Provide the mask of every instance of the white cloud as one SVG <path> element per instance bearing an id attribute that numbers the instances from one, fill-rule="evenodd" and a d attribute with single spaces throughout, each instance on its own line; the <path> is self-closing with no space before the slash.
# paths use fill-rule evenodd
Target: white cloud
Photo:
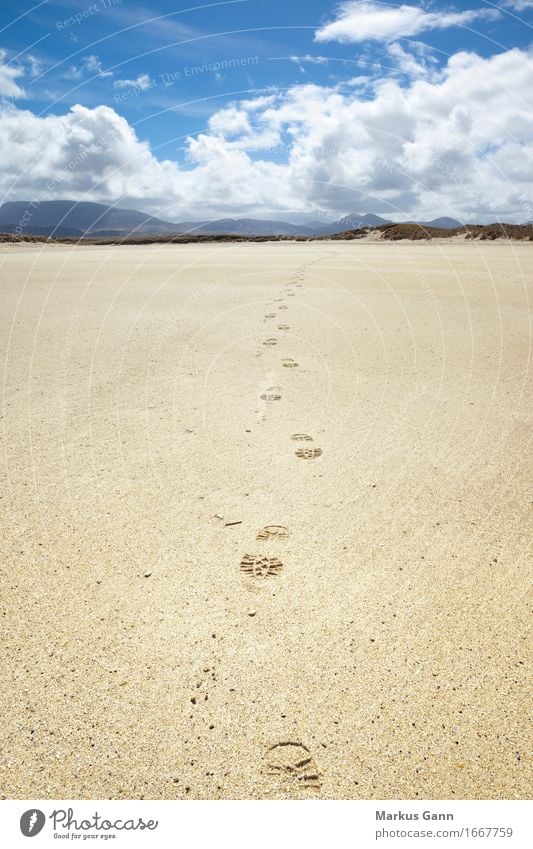
<path id="1" fill-rule="evenodd" d="M 11 98 L 18 98 L 26 96 L 24 90 L 16 81 L 20 77 L 24 76 L 24 70 L 19 67 L 12 67 L 5 63 L 6 55 L 6 51 L 0 50 L 0 96 Z"/>
<path id="2" fill-rule="evenodd" d="M 167 196 L 178 201 L 181 197 L 178 183 L 179 171 L 174 163 L 156 160 L 147 144 L 138 140 L 133 129 L 111 108 L 102 105 L 92 110 L 77 104 L 66 115 L 39 117 L 26 110 L 10 110 L 0 115 L 0 148 L 4 164 L 0 186 L 0 197 L 17 199 L 21 197 L 42 200 L 70 197 L 77 199 L 112 201 L 124 196 L 129 197 L 145 207 L 156 194 L 158 204 Z"/>
<path id="3" fill-rule="evenodd" d="M 42 63 L 35 57 L 31 54 L 27 54 L 25 57 L 25 61 L 28 66 L 29 73 L 32 78 L 34 78 L 40 75 L 43 69 Z"/>
<path id="4" fill-rule="evenodd" d="M 250 133 L 251 129 L 248 116 L 241 110 L 234 107 L 230 107 L 219 111 L 213 115 L 209 122 L 209 128 L 213 133 L 228 136 L 240 135 Z"/>
<path id="5" fill-rule="evenodd" d="M 442 29 L 469 24 L 477 20 L 497 18 L 500 13 L 493 9 L 476 9 L 459 12 L 441 10 L 434 12 L 425 11 L 421 6 L 406 5 L 392 6 L 370 0 L 349 0 L 340 5 L 337 18 L 318 30 L 315 35 L 315 40 L 319 42 L 333 41 L 346 42 L 360 42 L 368 40 L 388 40 L 417 35 L 424 31 Z"/>
<path id="6" fill-rule="evenodd" d="M 298 56 L 294 55 L 289 57 L 289 60 L 293 63 L 297 65 L 301 73 L 304 74 L 306 73 L 304 66 L 306 64 L 323 65 L 327 65 L 329 61 L 327 57 L 308 55 Z"/>
<path id="7" fill-rule="evenodd" d="M 266 106 L 274 104 L 276 101 L 276 95 L 269 95 L 265 96 L 260 96 L 243 102 L 239 105 L 248 112 L 253 112 L 258 111 L 265 108 Z"/>
<path id="8" fill-rule="evenodd" d="M 435 80 L 439 79 L 442 75 L 441 71 L 437 69 L 437 61 L 428 48 L 422 44 L 410 43 L 411 51 L 406 51 L 397 41 L 387 45 L 387 53 L 398 71 L 413 78 L 430 78 Z"/>
<path id="9" fill-rule="evenodd" d="M 533 7 L 533 0 L 505 0 L 502 2 L 502 6 L 511 8 L 517 11 L 522 11 Z"/>
<path id="10" fill-rule="evenodd" d="M 171 220 L 242 215 L 290 217 L 290 213 L 327 213 L 375 212 L 398 218 L 449 215 L 467 220 L 524 220 L 525 204 L 533 202 L 533 54 L 515 49 L 485 59 L 473 53 L 455 53 L 437 77 L 381 79 L 366 90 L 300 84 L 282 93 L 237 102 L 213 114 L 204 133 L 186 141 L 187 167 L 160 160 L 123 117 L 108 107 L 87 108 L 75 105 L 66 115 L 39 117 L 26 110 L 11 108 L 0 115 L 0 147 L 3 166 L 0 176 L 0 199 L 35 199 L 70 198 L 124 203 Z M 399 61 L 411 61 L 400 54 Z"/>
<path id="11" fill-rule="evenodd" d="M 136 88 L 143 91 L 149 89 L 152 84 L 151 77 L 147 74 L 141 74 L 135 79 L 119 79 L 114 81 L 114 87 L 119 89 L 130 88 Z"/>
<path id="12" fill-rule="evenodd" d="M 80 65 L 78 66 L 72 65 L 66 75 L 67 78 L 76 79 L 81 79 L 86 74 L 94 74 L 103 78 L 108 77 L 113 75 L 111 71 L 104 71 L 101 61 L 97 55 L 92 54 L 84 57 Z"/>
<path id="13" fill-rule="evenodd" d="M 343 81 L 343 86 L 348 86 L 356 88 L 359 87 L 359 88 L 368 87 L 372 83 L 373 79 L 372 77 L 365 75 L 359 75 Z"/>
<path id="14" fill-rule="evenodd" d="M 99 58 L 95 55 L 88 55 L 84 60 L 84 65 L 87 72 L 91 73 L 95 73 L 101 77 L 105 77 L 112 76 L 112 72 L 104 71 L 102 64 Z"/>
<path id="15" fill-rule="evenodd" d="M 65 79 L 81 79 L 83 70 L 82 66 L 71 65 L 65 73 Z"/>
<path id="16" fill-rule="evenodd" d="M 307 54 L 302 56 L 289 56 L 290 61 L 298 64 L 309 63 L 307 64 L 327 65 L 330 60 L 328 57 Z"/>

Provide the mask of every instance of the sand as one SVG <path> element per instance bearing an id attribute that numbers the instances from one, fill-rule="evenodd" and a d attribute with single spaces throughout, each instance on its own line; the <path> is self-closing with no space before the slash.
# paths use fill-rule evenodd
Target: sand
<path id="1" fill-rule="evenodd" d="M 2 665 L 0 790 L 3 798 L 335 798 L 522 798 L 527 796 L 527 615 L 531 397 L 527 397 L 531 337 L 527 293 L 533 266 L 533 244 L 323 243 L 308 244 L 148 246 L 134 247 L 0 246 L 3 401 Z"/>

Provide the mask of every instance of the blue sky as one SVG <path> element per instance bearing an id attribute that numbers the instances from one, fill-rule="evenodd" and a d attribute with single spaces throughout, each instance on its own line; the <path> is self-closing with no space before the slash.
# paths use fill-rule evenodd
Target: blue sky
<path id="1" fill-rule="evenodd" d="M 533 0 L 379 3 L 362 0 L 337 4 L 318 0 L 246 0 L 213 4 L 188 2 L 146 4 L 124 0 L 96 0 L 34 3 L 23 0 L 10 9 L 5 3 L 0 11 L 0 91 L 4 107 L 0 115 L 0 139 L 11 156 L 17 148 L 21 158 L 2 185 L 2 199 L 70 197 L 116 202 L 175 218 L 250 214 L 292 218 L 372 211 L 398 218 L 419 214 L 451 214 L 467 220 L 503 217 L 513 221 L 530 217 L 533 132 L 531 126 Z M 21 148 L 29 133 L 48 141 L 40 157 L 30 141 Z M 454 134 L 442 145 L 452 120 Z M 520 157 L 522 173 L 517 173 L 516 158 Z M 112 142 L 99 143 L 111 132 Z"/>

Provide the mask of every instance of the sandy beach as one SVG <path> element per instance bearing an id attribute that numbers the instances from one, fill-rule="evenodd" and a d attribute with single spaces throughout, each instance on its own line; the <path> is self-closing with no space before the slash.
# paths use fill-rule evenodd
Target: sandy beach
<path id="1" fill-rule="evenodd" d="M 525 798 L 528 794 L 527 690 L 531 448 L 530 302 L 533 244 L 448 242 L 444 243 L 340 243 L 113 247 L 0 246 L 3 482 L 2 487 L 2 665 L 0 790 L 2 798 L 291 799 L 384 799 Z"/>

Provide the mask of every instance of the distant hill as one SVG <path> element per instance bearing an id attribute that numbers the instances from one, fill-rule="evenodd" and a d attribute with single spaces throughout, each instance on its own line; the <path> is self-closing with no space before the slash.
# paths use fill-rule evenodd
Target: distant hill
<path id="1" fill-rule="evenodd" d="M 454 229 L 459 228 L 463 225 L 458 221 L 452 218 L 446 217 L 440 217 L 427 222 L 416 222 L 410 221 L 404 223 L 415 223 L 419 226 L 426 227 L 430 227 L 444 229 Z"/>
<path id="2" fill-rule="evenodd" d="M 242 238 L 267 237 L 300 237 L 305 238 L 336 237 L 340 234 L 355 232 L 370 228 L 384 228 L 384 238 L 390 238 L 393 234 L 407 232 L 404 228 L 412 228 L 408 231 L 416 234 L 416 238 L 423 238 L 424 230 L 455 231 L 462 229 L 460 222 L 448 217 L 440 217 L 428 222 L 393 222 L 371 213 L 364 214 L 354 213 L 332 222 L 313 222 L 309 224 L 298 224 L 282 221 L 247 218 L 229 218 L 207 221 L 169 222 L 136 210 L 102 204 L 69 200 L 35 202 L 29 201 L 9 201 L 0 206 L 0 232 L 26 236 L 78 239 L 89 239 L 111 238 L 117 240 L 129 238 L 194 236 L 217 236 L 224 235 Z M 472 232 L 478 225 L 467 225 L 466 229 Z"/>
<path id="3" fill-rule="evenodd" d="M 122 237 L 152 235 L 207 234 L 227 234 L 245 236 L 281 235 L 306 236 L 328 235 L 350 230 L 390 223 L 385 219 L 373 214 L 353 214 L 334 222 L 324 223 L 315 222 L 311 225 L 288 223 L 290 222 L 244 218 L 230 218 L 206 221 L 169 222 L 135 210 L 89 202 L 78 202 L 71 200 L 33 202 L 28 201 L 9 201 L 0 206 L 0 232 L 66 238 Z"/>
<path id="4" fill-rule="evenodd" d="M 224 233 L 238 235 L 314 235 L 316 232 L 315 228 L 303 225 L 299 225 L 281 221 L 238 218 L 229 218 L 209 221 L 189 222 L 181 222 L 175 225 L 182 233 L 199 234 L 207 234 Z"/>
<path id="5" fill-rule="evenodd" d="M 205 222 L 184 222 L 176 225 L 184 232 L 193 233 L 228 233 L 242 235 L 297 235 L 306 236 L 327 235 L 357 229 L 389 223 L 387 220 L 373 214 L 352 214 L 337 221 L 326 223 L 315 222 L 309 225 L 288 223 L 280 221 L 235 218 L 229 219 L 221 219 Z"/>
<path id="6" fill-rule="evenodd" d="M 132 234 L 172 234 L 180 232 L 176 225 L 156 218 L 135 210 L 126 209 L 90 202 L 76 202 L 71 200 L 34 202 L 28 201 L 9 201 L 0 206 L 0 230 L 23 235 L 46 235 L 58 237 L 85 237 L 99 235 L 106 231 L 127 235 Z"/>
<path id="7" fill-rule="evenodd" d="M 324 232 L 336 233 L 351 230 L 361 229 L 367 227 L 377 227 L 386 224 L 391 223 L 389 219 L 385 219 L 377 215 L 371 213 L 369 214 L 351 214 L 334 223 L 328 228 L 319 228 Z"/>

